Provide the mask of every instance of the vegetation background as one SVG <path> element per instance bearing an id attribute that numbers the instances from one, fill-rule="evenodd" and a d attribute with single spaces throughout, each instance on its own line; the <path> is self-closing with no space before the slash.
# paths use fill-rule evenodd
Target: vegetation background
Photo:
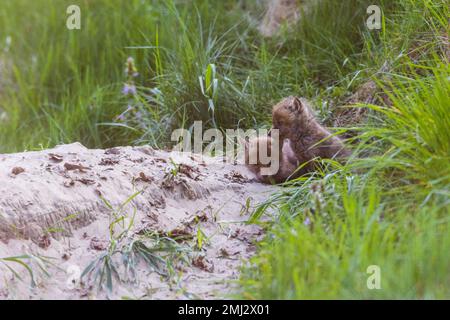
<path id="1" fill-rule="evenodd" d="M 169 147 L 170 132 L 175 128 L 190 128 L 194 120 L 203 120 L 207 127 L 247 129 L 270 126 L 270 106 L 289 94 L 303 96 L 313 101 L 318 116 L 324 124 L 340 128 L 354 150 L 354 155 L 344 167 L 330 161 L 323 171 L 288 183 L 254 212 L 250 221 L 263 224 L 268 230 L 266 239 L 258 245 L 258 253 L 243 269 L 238 297 L 272 299 L 351 298 L 450 298 L 450 214 L 450 91 L 449 6 L 446 0 L 369 0 L 317 1 L 293 28 L 284 27 L 273 38 L 263 38 L 257 30 L 264 11 L 264 1 L 254 0 L 208 1 L 74 0 L 0 0 L 0 153 L 47 148 L 57 144 L 78 141 L 91 148 L 135 144 L 148 144 L 160 148 Z M 366 8 L 375 3 L 383 9 L 382 30 L 368 30 Z M 79 4 L 82 14 L 82 30 L 65 29 L 67 6 Z M 381 271 L 381 290 L 368 290 L 366 283 L 369 265 L 378 265 Z M 269 206 L 278 209 L 271 222 L 261 222 L 259 218 Z M 136 70 L 125 73 L 127 57 L 133 57 Z"/>

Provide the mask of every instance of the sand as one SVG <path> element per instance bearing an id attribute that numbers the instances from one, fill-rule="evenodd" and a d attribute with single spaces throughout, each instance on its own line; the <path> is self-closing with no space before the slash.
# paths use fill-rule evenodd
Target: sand
<path id="1" fill-rule="evenodd" d="M 154 299 L 229 298 L 237 290 L 236 283 L 240 268 L 255 253 L 255 244 L 264 236 L 262 227 L 245 223 L 256 205 L 267 199 L 278 187 L 259 184 L 243 164 L 224 164 L 221 158 L 202 157 L 196 155 L 155 150 L 149 147 L 119 147 L 106 150 L 89 150 L 77 142 L 42 151 L 0 155 L 0 299 L 110 299 L 137 298 Z M 178 251 L 172 256 L 167 256 L 169 251 L 164 251 L 159 255 L 166 260 L 159 271 L 142 261 L 136 263 L 136 273 L 132 276 L 124 268 L 120 253 L 113 256 L 121 280 L 112 277 L 112 289 L 108 290 L 107 281 L 100 283 L 93 272 L 80 278 L 80 273 L 93 261 L 111 250 L 112 239 L 119 239 L 116 249 L 123 249 L 134 240 L 138 239 L 151 246 L 162 238 L 174 245 Z M 18 259 L 30 265 L 35 283 L 32 287 L 28 271 L 20 263 L 3 258 L 23 255 L 30 255 L 46 260 L 24 258 Z M 120 222 L 111 224 L 117 218 Z"/>

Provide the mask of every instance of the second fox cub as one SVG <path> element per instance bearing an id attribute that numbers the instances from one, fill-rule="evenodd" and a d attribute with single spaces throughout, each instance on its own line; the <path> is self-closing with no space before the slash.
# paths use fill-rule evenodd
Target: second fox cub
<path id="1" fill-rule="evenodd" d="M 272 146 L 274 142 L 272 138 L 268 136 L 263 136 L 261 137 L 254 138 L 245 144 L 245 162 L 247 166 L 256 176 L 259 181 L 266 183 L 280 183 L 284 182 L 290 178 L 298 167 L 298 161 L 291 147 L 290 141 L 286 139 L 281 145 L 280 148 L 278 166 L 276 173 L 271 175 L 266 175 L 262 174 L 262 169 L 271 167 L 273 163 L 263 164 L 261 157 L 261 149 L 264 150 L 262 154 L 264 154 L 273 161 Z"/>
<path id="2" fill-rule="evenodd" d="M 291 96 L 284 99 L 274 106 L 272 112 L 273 128 L 279 130 L 280 140 L 287 139 L 291 141 L 292 148 L 300 164 L 308 163 L 303 168 L 301 174 L 314 170 L 314 163 L 309 162 L 316 158 L 323 158 L 336 159 L 348 157 L 350 153 L 339 138 L 334 136 L 321 125 L 316 119 L 308 102 L 304 99 Z"/>

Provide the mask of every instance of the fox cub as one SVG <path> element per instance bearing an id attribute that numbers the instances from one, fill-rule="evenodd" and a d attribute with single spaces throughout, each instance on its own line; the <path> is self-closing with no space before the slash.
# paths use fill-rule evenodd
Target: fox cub
<path id="1" fill-rule="evenodd" d="M 265 183 L 281 183 L 286 181 L 294 173 L 298 166 L 298 162 L 290 143 L 288 139 L 284 140 L 280 147 L 280 151 L 278 155 L 278 167 L 276 169 L 274 174 L 265 175 L 262 171 L 263 167 L 267 169 L 273 164 L 272 153 L 272 147 L 274 140 L 269 136 L 263 136 L 261 137 L 253 138 L 245 144 L 245 163 L 250 170 L 254 173 L 259 181 Z M 264 150 L 262 154 L 266 155 L 271 160 L 269 163 L 265 163 L 261 157 L 261 150 Z"/>
<path id="2" fill-rule="evenodd" d="M 311 160 L 317 158 L 340 159 L 348 157 L 351 153 L 345 147 L 341 139 L 333 135 L 322 126 L 316 119 L 308 102 L 304 99 L 291 96 L 284 99 L 274 106 L 272 112 L 273 128 L 279 130 L 280 140 L 289 139 L 294 153 L 297 159 L 300 164 L 305 164 L 300 173 L 300 175 L 315 169 L 315 165 Z"/>

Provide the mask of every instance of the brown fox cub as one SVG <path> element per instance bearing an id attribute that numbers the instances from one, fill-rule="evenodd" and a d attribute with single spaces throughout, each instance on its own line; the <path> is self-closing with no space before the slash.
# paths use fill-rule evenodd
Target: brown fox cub
<path id="1" fill-rule="evenodd" d="M 292 148 L 300 164 L 303 164 L 315 158 L 320 158 L 339 159 L 349 157 L 350 153 L 339 138 L 330 134 L 316 119 L 309 104 L 305 99 L 301 99 L 297 97 L 290 96 L 284 99 L 274 106 L 272 112 L 273 128 L 279 130 L 279 134 L 280 140 L 287 139 L 291 141 Z M 300 175 L 315 169 L 315 165 L 311 161 L 301 169 Z"/>
<path id="2" fill-rule="evenodd" d="M 265 183 L 281 183 L 286 181 L 294 173 L 298 166 L 298 162 L 293 150 L 288 139 L 285 140 L 280 147 L 280 153 L 277 155 L 279 159 L 272 159 L 272 147 L 275 140 L 268 136 L 263 136 L 261 137 L 253 138 L 245 144 L 245 163 L 250 170 L 254 173 L 259 181 Z M 262 169 L 268 169 L 276 163 L 274 170 L 277 173 L 271 174 L 265 174 Z M 271 162 L 263 161 L 262 154 L 270 159 Z"/>

